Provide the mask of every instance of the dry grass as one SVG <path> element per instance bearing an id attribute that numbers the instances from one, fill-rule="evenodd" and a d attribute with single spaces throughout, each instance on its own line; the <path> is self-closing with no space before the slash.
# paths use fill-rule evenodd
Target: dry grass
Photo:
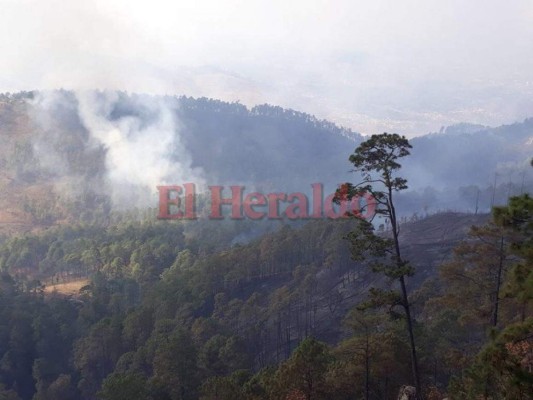
<path id="1" fill-rule="evenodd" d="M 89 280 L 86 278 L 77 280 L 65 283 L 61 283 L 52 285 L 47 285 L 45 288 L 45 293 L 56 293 L 67 296 L 74 296 L 78 295 L 81 288 L 89 284 Z"/>

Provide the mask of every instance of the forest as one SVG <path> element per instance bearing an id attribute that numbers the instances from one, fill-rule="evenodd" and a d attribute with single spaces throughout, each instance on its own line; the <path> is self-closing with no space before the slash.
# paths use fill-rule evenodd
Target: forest
<path id="1" fill-rule="evenodd" d="M 533 205 L 526 176 L 512 185 L 463 188 L 469 207 L 461 210 L 462 198 L 449 207 L 426 202 L 441 190 L 409 191 L 409 159 L 430 140 L 444 141 L 443 137 L 414 140 L 387 134 L 364 137 L 311 117 L 268 105 L 250 110 L 243 106 L 204 99 L 181 99 L 184 124 L 200 124 L 192 116 L 208 107 L 218 129 L 238 114 L 243 126 L 272 128 L 270 139 L 265 139 L 266 131 L 249 137 L 263 139 L 265 149 L 251 165 L 270 163 L 267 144 L 286 133 L 310 130 L 316 139 L 287 138 L 307 156 L 318 151 L 312 144 L 321 141 L 337 147 L 317 169 L 325 179 L 347 180 L 336 193 L 339 200 L 370 191 L 378 201 L 380 224 L 353 218 L 292 221 L 212 220 L 157 220 L 157 206 L 120 209 L 101 187 L 109 188 L 105 147 L 88 144 L 89 136 L 71 110 L 58 103 L 46 131 L 32 126 L 27 109 L 32 93 L 23 93 L 2 98 L 2 151 L 0 267 L 0 400 L 302 400 L 395 399 L 403 386 L 416 387 L 418 399 L 533 399 Z M 230 157 L 226 163 L 203 153 L 206 175 L 216 170 L 222 180 L 264 179 L 241 162 Z M 296 153 L 283 155 L 285 165 L 295 165 L 284 184 L 302 179 L 303 162 Z M 181 138 L 189 150 L 201 152 L 200 130 L 214 131 L 209 122 Z M 53 170 L 39 151 L 46 132 L 62 168 Z M 128 114 L 137 100 L 124 94 L 114 112 Z M 354 174 L 333 178 L 329 175 L 352 168 L 363 173 L 362 180 Z M 531 127 L 530 119 L 513 131 L 521 140 Z M 61 288 L 74 281 L 82 284 L 75 293 L 65 293 Z M 289 120 L 280 131 L 272 126 Z M 497 143 L 501 132 L 491 132 Z M 231 170 L 244 174 L 236 178 Z"/>

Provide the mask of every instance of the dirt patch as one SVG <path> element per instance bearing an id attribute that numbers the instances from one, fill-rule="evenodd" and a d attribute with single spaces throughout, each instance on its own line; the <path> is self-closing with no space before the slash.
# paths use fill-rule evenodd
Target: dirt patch
<path id="1" fill-rule="evenodd" d="M 81 288 L 89 284 L 90 283 L 89 279 L 85 278 L 84 279 L 72 281 L 70 282 L 51 285 L 46 285 L 44 292 L 49 294 L 54 293 L 60 294 L 66 296 L 71 296 L 73 297 L 78 295 Z"/>

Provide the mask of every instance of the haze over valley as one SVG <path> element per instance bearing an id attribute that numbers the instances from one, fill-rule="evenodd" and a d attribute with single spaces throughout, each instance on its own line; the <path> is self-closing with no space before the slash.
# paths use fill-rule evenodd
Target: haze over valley
<path id="1" fill-rule="evenodd" d="M 530 400 L 533 392 L 533 4 L 526 0 L 421 1 L 223 0 L 177 1 L 73 0 L 0 0 L 0 327 L 0 400 Z"/>

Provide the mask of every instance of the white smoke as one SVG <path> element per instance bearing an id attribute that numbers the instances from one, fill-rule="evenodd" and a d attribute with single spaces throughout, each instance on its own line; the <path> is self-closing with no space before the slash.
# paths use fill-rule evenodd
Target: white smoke
<path id="1" fill-rule="evenodd" d="M 193 168 L 193 162 L 181 139 L 180 132 L 184 127 L 180 124 L 176 113 L 179 103 L 177 99 L 142 95 L 128 95 L 111 91 L 100 92 L 94 91 L 73 92 L 59 91 L 36 92 L 35 98 L 28 105 L 36 133 L 33 142 L 33 153 L 37 162 L 36 168 L 47 176 L 54 185 L 54 191 L 63 198 L 73 200 L 83 195 L 86 189 L 99 195 L 109 195 L 115 208 L 122 209 L 138 207 L 157 207 L 157 185 L 195 183 L 200 190 L 205 184 L 201 168 Z M 82 148 L 82 155 L 73 159 L 70 147 Z M 105 165 L 89 165 L 101 161 L 101 148 L 105 149 Z M 101 171 L 97 173 L 88 173 L 88 169 Z"/>
<path id="2" fill-rule="evenodd" d="M 116 92 L 77 92 L 79 114 L 81 121 L 95 142 L 104 146 L 106 150 L 107 177 L 112 191 L 112 199 L 115 206 L 123 207 L 155 205 L 157 200 L 157 185 L 178 184 L 192 182 L 202 186 L 204 182 L 202 169 L 192 168 L 192 161 L 180 138 L 179 132 L 181 128 L 170 104 L 162 99 L 149 96 L 135 97 L 133 113 L 120 116 L 111 115 L 121 100 Z"/>
<path id="3" fill-rule="evenodd" d="M 69 104 L 58 90 L 48 92 L 38 92 L 31 102 L 30 115 L 37 128 L 37 134 L 33 141 L 33 152 L 39 162 L 39 167 L 45 171 L 52 174 L 57 178 L 62 178 L 73 175 L 66 160 L 60 156 L 57 147 L 61 141 L 66 139 L 62 135 L 61 129 L 54 117 L 59 107 L 69 107 L 75 113 L 75 104 Z"/>

